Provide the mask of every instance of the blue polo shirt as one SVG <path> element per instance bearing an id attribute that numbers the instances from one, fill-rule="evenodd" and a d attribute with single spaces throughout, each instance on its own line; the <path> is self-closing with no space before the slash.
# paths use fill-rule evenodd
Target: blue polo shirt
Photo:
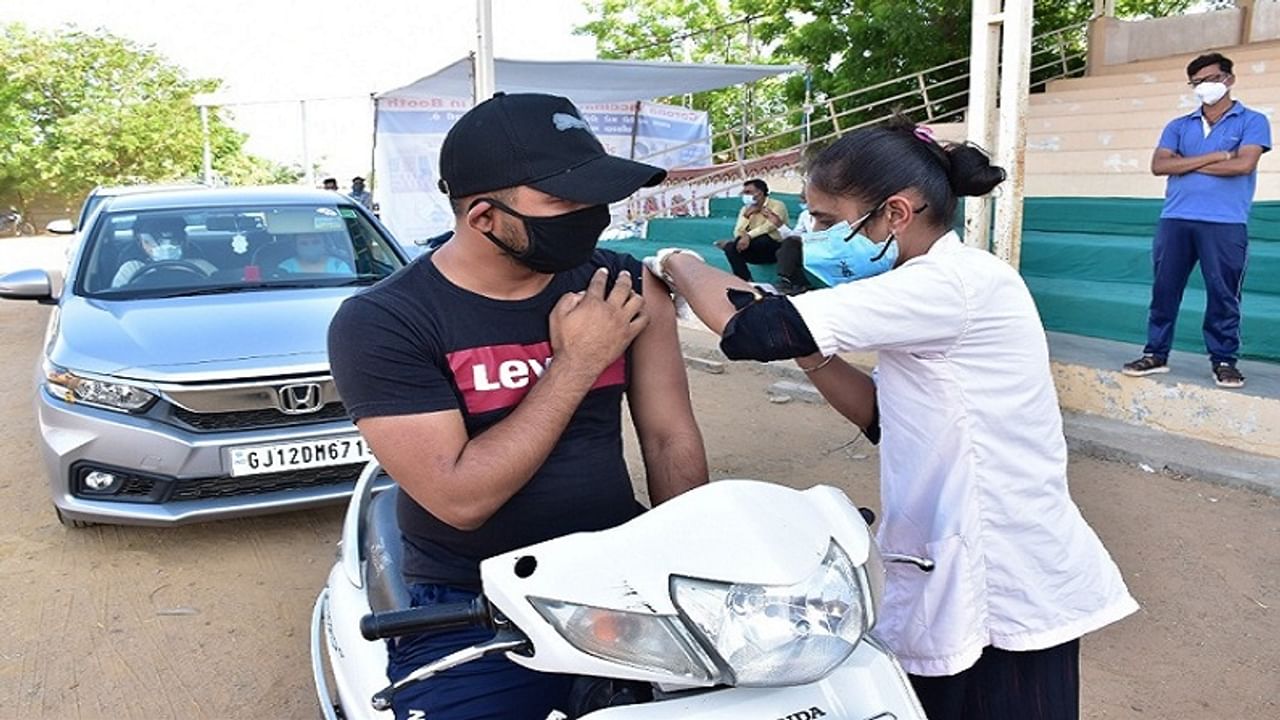
<path id="1" fill-rule="evenodd" d="M 1223 223 L 1246 224 L 1256 186 L 1256 171 L 1247 175 L 1220 177 L 1196 171 L 1180 175 L 1168 175 L 1166 195 L 1161 218 L 1168 218 Z M 1192 113 L 1173 119 L 1163 130 L 1158 147 L 1170 150 L 1183 157 L 1226 151 L 1235 151 L 1244 145 L 1259 145 L 1265 153 L 1271 146 L 1269 121 L 1265 115 L 1247 108 L 1240 101 L 1236 101 L 1205 137 L 1203 126 L 1203 104 Z"/>

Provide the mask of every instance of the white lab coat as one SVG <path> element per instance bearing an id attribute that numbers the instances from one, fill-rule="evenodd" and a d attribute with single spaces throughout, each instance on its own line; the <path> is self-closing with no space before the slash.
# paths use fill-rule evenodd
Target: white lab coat
<path id="1" fill-rule="evenodd" d="M 1070 497 L 1066 478 L 1067 452 L 1043 327 L 1030 294 L 1017 272 L 989 253 L 964 246 L 954 233 L 947 233 L 926 255 L 914 258 L 888 273 L 791 298 L 824 355 L 856 350 L 879 350 L 876 383 L 883 435 L 881 446 L 882 518 L 877 540 L 883 550 L 930 557 L 937 569 L 929 575 L 909 565 L 890 564 L 883 610 L 875 631 L 897 654 L 909 673 L 928 676 L 953 675 L 974 665 L 986 645 L 1017 652 L 1053 647 L 1118 620 L 1138 609 L 1113 561 Z"/>

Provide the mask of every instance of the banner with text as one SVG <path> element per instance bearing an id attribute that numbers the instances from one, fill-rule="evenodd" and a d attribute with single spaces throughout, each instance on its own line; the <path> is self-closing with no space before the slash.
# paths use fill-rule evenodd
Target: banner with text
<path id="1" fill-rule="evenodd" d="M 452 228 L 454 217 L 447 198 L 437 187 L 439 150 L 447 131 L 471 106 L 470 98 L 427 97 L 419 98 L 387 97 L 377 99 L 374 168 L 374 192 L 382 220 L 404 244 L 423 240 Z M 584 117 L 608 153 L 667 168 L 708 165 L 711 157 L 710 131 L 707 112 L 650 102 L 590 104 L 579 106 Z M 621 203 L 613 209 L 615 226 L 625 223 L 636 209 L 636 204 Z"/>

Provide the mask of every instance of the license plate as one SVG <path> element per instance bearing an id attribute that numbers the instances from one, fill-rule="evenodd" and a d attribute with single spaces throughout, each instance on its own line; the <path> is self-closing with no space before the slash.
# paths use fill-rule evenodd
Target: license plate
<path id="1" fill-rule="evenodd" d="M 253 446 L 230 448 L 228 452 L 230 460 L 230 472 L 232 476 L 241 476 L 366 462 L 374 457 L 360 435 L 351 435 L 312 440 Z"/>

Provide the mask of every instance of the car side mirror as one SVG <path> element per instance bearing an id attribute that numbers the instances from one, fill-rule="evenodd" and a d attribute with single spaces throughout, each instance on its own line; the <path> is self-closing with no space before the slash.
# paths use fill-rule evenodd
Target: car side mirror
<path id="1" fill-rule="evenodd" d="M 74 234 L 76 230 L 75 226 L 71 220 L 67 219 L 58 219 L 50 222 L 45 226 L 48 233 L 60 235 Z"/>
<path id="2" fill-rule="evenodd" d="M 34 300 L 42 304 L 53 304 L 56 300 L 53 293 L 53 283 L 49 273 L 44 270 L 33 269 L 13 272 L 0 277 L 0 298 L 19 300 Z"/>

